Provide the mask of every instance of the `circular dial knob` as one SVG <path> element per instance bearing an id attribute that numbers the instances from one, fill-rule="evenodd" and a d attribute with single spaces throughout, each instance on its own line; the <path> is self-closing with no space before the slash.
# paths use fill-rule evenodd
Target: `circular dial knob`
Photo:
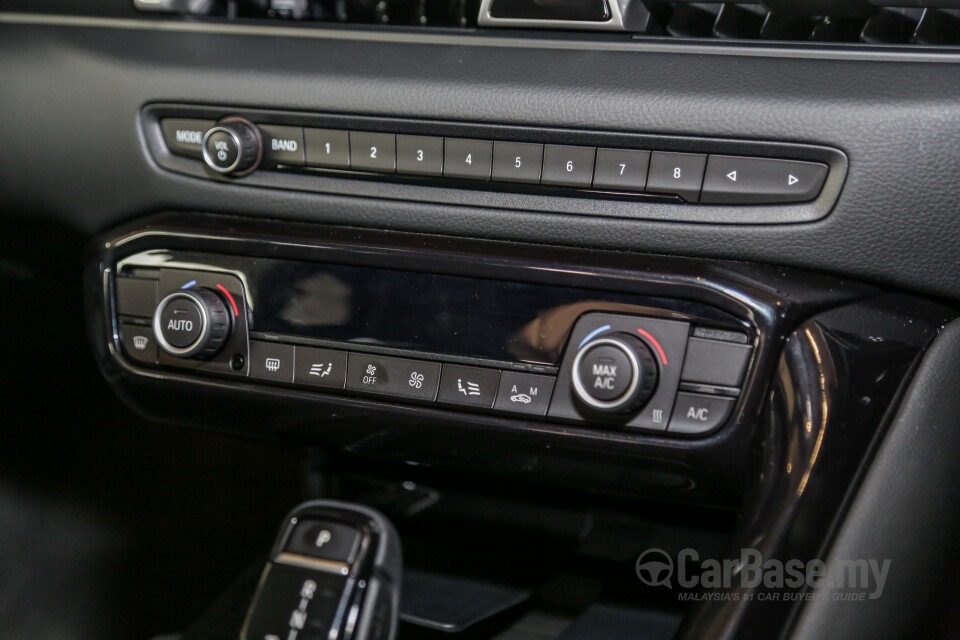
<path id="1" fill-rule="evenodd" d="M 244 175 L 256 169 L 262 157 L 262 139 L 258 128 L 248 120 L 238 117 L 229 117 L 221 120 L 205 134 L 202 140 L 202 155 L 207 166 L 218 173 L 237 175 Z"/>
<path id="2" fill-rule="evenodd" d="M 625 412 L 640 408 L 652 395 L 658 382 L 658 369 L 650 349 L 638 338 L 626 333 L 615 333 L 594 339 L 582 347 L 574 359 L 572 373 L 574 391 L 578 399 L 591 408 L 607 412 Z"/>
<path id="3" fill-rule="evenodd" d="M 157 307 L 153 319 L 153 330 L 159 346 L 170 355 L 183 358 L 210 358 L 222 348 L 230 334 L 231 326 L 231 317 L 223 301 L 213 290 L 201 287 L 194 287 L 187 290 L 177 291 L 166 296 Z"/>

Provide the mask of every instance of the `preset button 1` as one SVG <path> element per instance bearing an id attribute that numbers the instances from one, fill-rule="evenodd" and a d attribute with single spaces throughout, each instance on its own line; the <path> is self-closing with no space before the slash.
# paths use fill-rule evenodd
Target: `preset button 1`
<path id="1" fill-rule="evenodd" d="M 326 129 L 304 128 L 305 158 L 307 166 L 322 167 L 340 169 L 350 169 L 350 150 L 349 135 L 347 131 Z"/>

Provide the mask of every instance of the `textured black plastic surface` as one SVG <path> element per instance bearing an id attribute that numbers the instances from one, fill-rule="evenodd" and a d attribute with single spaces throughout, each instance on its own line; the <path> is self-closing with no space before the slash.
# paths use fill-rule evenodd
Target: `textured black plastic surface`
<path id="1" fill-rule="evenodd" d="M 830 54 L 831 60 L 804 58 L 804 51 L 781 59 L 733 49 L 722 55 L 667 53 L 667 49 L 623 46 L 610 51 L 500 46 L 447 36 L 448 45 L 384 42 L 370 35 L 355 39 L 264 35 L 204 33 L 194 25 L 181 30 L 15 24 L 0 15 L 0 107 L 5 144 L 22 151 L 0 158 L 0 188 L 5 194 L 4 215 L 40 215 L 69 220 L 85 231 L 99 230 L 141 211 L 180 207 L 447 233 L 652 252 L 747 259 L 811 267 L 960 298 L 960 270 L 956 266 L 960 219 L 955 215 L 957 152 L 960 142 L 960 65 L 953 62 L 880 61 L 884 56 Z M 156 99 L 349 113 L 653 133 L 782 140 L 837 146 L 849 156 L 850 167 L 843 194 L 832 214 L 820 222 L 790 227 L 699 226 L 498 210 L 513 203 L 508 196 L 492 195 L 485 204 L 468 207 L 429 205 L 364 197 L 326 196 L 234 187 L 165 174 L 145 155 L 137 120 L 141 107 Z M 50 124 L 74 122 L 50 135 Z"/>

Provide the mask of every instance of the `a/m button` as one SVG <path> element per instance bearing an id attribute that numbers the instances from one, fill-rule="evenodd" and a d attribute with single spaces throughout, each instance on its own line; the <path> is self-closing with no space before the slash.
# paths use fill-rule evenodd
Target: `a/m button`
<path id="1" fill-rule="evenodd" d="M 502 372 L 494 410 L 536 415 L 545 415 L 549 405 L 555 382 L 554 377 L 506 371 Z"/>

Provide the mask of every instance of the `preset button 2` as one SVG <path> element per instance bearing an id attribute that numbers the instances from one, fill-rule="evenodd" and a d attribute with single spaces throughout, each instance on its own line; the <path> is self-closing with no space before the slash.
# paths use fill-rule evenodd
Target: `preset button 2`
<path id="1" fill-rule="evenodd" d="M 349 132 L 351 169 L 393 173 L 396 169 L 396 136 L 392 134 L 367 132 L 356 132 Z"/>

